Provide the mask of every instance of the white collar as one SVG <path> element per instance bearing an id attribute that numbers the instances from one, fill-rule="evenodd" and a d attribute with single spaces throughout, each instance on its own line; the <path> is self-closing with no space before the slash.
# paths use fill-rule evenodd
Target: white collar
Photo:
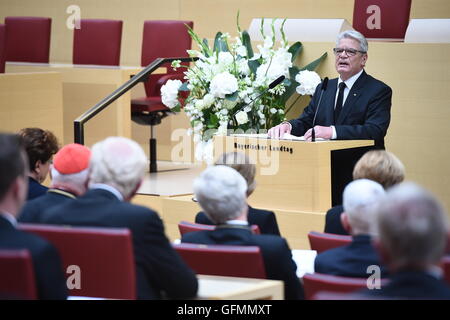
<path id="1" fill-rule="evenodd" d="M 124 198 L 122 194 L 115 188 L 109 185 L 101 183 L 94 183 L 89 185 L 89 189 L 102 189 L 110 192 L 116 196 L 120 201 L 124 201 Z"/>
<path id="2" fill-rule="evenodd" d="M 352 87 L 362 73 L 363 73 L 364 69 L 362 69 L 362 70 L 345 81 L 342 80 L 340 76 L 338 79 L 338 87 L 341 82 L 344 82 L 346 86 L 350 91 Z"/>
<path id="3" fill-rule="evenodd" d="M 15 227 L 17 225 L 17 221 L 15 217 L 11 214 L 7 212 L 0 212 L 0 215 L 4 217 L 7 220 Z"/>
<path id="4" fill-rule="evenodd" d="M 234 225 L 243 225 L 248 226 L 248 222 L 247 221 L 239 220 L 229 220 L 225 223 L 227 224 Z"/>

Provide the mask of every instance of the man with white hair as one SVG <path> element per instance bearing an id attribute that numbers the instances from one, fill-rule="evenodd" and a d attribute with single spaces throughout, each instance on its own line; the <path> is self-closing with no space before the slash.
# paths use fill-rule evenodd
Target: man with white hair
<path id="1" fill-rule="evenodd" d="M 333 51 L 335 55 L 335 66 L 340 78 L 331 79 L 328 83 L 327 89 L 322 90 L 322 84 L 318 85 L 311 101 L 299 118 L 285 122 L 270 129 L 268 135 L 276 139 L 282 137 L 286 132 L 298 136 L 304 135 L 306 140 L 311 141 L 312 129 L 314 125 L 315 137 L 319 138 L 344 140 L 363 139 L 370 139 L 375 140 L 375 147 L 384 149 L 384 140 L 390 121 L 390 115 L 392 91 L 389 86 L 367 74 L 364 70 L 368 57 L 368 43 L 364 36 L 357 31 L 347 30 L 338 35 L 335 47 Z"/>
<path id="2" fill-rule="evenodd" d="M 248 206 L 247 201 L 247 182 L 235 169 L 222 165 L 217 165 L 207 168 L 194 182 L 194 191 L 198 202 L 209 219 L 217 225 L 216 229 L 212 231 L 201 231 L 184 234 L 181 241 L 189 243 L 252 246 L 260 246 L 268 279 L 284 281 L 285 299 L 303 299 L 303 290 L 300 282 L 296 275 L 296 266 L 292 258 L 291 251 L 285 239 L 279 236 L 266 234 L 258 235 L 252 234 L 247 221 Z"/>
<path id="3" fill-rule="evenodd" d="M 52 182 L 50 187 L 46 194 L 27 202 L 18 217 L 18 222 L 33 223 L 40 223 L 42 218 L 43 213 L 51 207 L 61 205 L 66 202 L 73 200 L 85 193 L 87 189 L 88 180 L 89 164 L 91 153 L 90 149 L 80 144 L 73 143 L 65 146 L 58 151 L 54 156 L 50 171 L 51 172 Z"/>
<path id="4" fill-rule="evenodd" d="M 44 215 L 42 223 L 78 226 L 128 228 L 132 234 L 137 280 L 137 295 L 139 299 L 158 299 L 162 298 L 183 299 L 195 297 L 197 292 L 198 286 L 196 275 L 183 261 L 172 247 L 164 232 L 164 226 L 158 214 L 148 208 L 128 203 L 141 185 L 147 166 L 147 159 L 141 147 L 135 142 L 129 139 L 121 137 L 110 137 L 93 145 L 90 166 L 90 179 L 88 192 L 76 200 L 50 209 Z"/>
<path id="5" fill-rule="evenodd" d="M 355 277 L 368 277 L 367 268 L 372 265 L 376 265 L 381 267 L 381 275 L 386 276 L 386 270 L 381 266 L 380 259 L 377 253 L 371 243 L 371 235 L 373 234 L 375 209 L 385 194 L 383 187 L 379 183 L 366 179 L 359 179 L 348 184 L 343 193 L 343 201 L 344 211 L 341 216 L 343 226 L 345 227 L 352 236 L 352 242 L 348 245 L 328 250 L 318 255 L 315 260 L 315 272 L 340 276 Z"/>
<path id="6" fill-rule="evenodd" d="M 385 200 L 378 209 L 377 222 L 379 237 L 376 241 L 376 246 L 391 275 L 389 283 L 378 290 L 365 290 L 365 294 L 376 298 L 409 299 L 450 299 L 450 289 L 442 279 L 442 271 L 439 265 L 446 248 L 448 233 L 448 224 L 447 215 L 442 206 L 432 194 L 416 184 L 410 183 L 402 183 L 388 191 Z"/>

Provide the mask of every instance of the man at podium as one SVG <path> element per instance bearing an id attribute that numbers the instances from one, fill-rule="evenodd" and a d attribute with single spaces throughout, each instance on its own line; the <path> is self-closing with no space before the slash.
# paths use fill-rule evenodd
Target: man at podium
<path id="1" fill-rule="evenodd" d="M 389 86 L 367 74 L 364 70 L 368 57 L 368 43 L 364 36 L 357 31 L 347 30 L 338 35 L 336 46 L 333 50 L 335 57 L 335 67 L 340 77 L 329 81 L 325 80 L 317 87 L 314 95 L 309 104 L 304 110 L 300 117 L 281 124 L 270 129 L 268 135 L 273 138 L 277 139 L 288 133 L 298 136 L 304 136 L 307 141 L 311 141 L 313 127 L 316 138 L 347 140 L 354 140 L 363 139 L 374 140 L 375 148 L 384 148 L 384 140 L 390 121 L 390 114 L 392 91 Z"/>

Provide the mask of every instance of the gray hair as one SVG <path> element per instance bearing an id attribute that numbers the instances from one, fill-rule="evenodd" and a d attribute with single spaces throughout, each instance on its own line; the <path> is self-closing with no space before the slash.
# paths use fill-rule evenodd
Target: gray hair
<path id="1" fill-rule="evenodd" d="M 404 268 L 419 269 L 423 269 L 440 261 L 446 247 L 448 227 L 446 214 L 443 208 L 436 198 L 429 192 L 418 185 L 413 183 L 403 183 L 394 187 L 388 191 L 385 203 L 379 207 L 378 223 L 380 242 L 388 253 L 393 266 L 398 269 Z"/>
<path id="2" fill-rule="evenodd" d="M 81 188 L 81 190 L 85 190 L 85 186 L 87 181 L 89 177 L 89 169 L 86 169 L 82 171 L 72 174 L 61 174 L 58 170 L 53 167 L 52 166 L 51 171 L 52 184 L 66 184 L 73 185 L 77 188 Z"/>
<path id="3" fill-rule="evenodd" d="M 230 167 L 222 165 L 217 165 L 206 168 L 199 177 L 195 179 L 193 187 L 195 195 L 206 215 L 216 224 L 222 224 L 229 220 L 239 217 L 244 209 L 247 205 L 246 200 L 247 184 L 244 178 L 234 169 Z"/>
<path id="4" fill-rule="evenodd" d="M 90 163 L 91 174 L 90 175 L 90 184 L 101 183 L 109 185 L 117 189 L 125 198 L 131 195 L 134 190 L 142 180 L 146 171 L 147 159 L 143 150 L 137 143 L 127 138 L 121 137 L 110 137 L 95 144 L 92 148 Z"/>
<path id="5" fill-rule="evenodd" d="M 339 46 L 339 43 L 341 39 L 348 38 L 353 39 L 359 42 L 360 48 L 361 51 L 368 52 L 368 43 L 364 35 L 359 32 L 355 30 L 347 30 L 342 32 L 338 35 L 336 42 L 336 46 Z"/>
<path id="6" fill-rule="evenodd" d="M 351 226 L 353 235 L 362 234 L 369 234 L 373 233 L 373 226 L 375 222 L 374 216 L 376 207 L 385 195 L 384 187 L 378 183 L 374 181 L 366 179 L 359 179 L 353 181 L 346 186 L 343 193 L 343 203 L 344 211 L 347 215 Z"/>

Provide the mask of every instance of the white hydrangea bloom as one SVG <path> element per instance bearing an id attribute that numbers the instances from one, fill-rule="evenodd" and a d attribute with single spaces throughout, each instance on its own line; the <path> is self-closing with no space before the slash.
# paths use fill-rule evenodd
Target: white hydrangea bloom
<path id="1" fill-rule="evenodd" d="M 161 96 L 163 104 L 170 108 L 173 108 L 179 105 L 178 96 L 178 89 L 181 87 L 182 83 L 180 80 L 168 80 L 161 88 Z"/>
<path id="2" fill-rule="evenodd" d="M 316 72 L 312 71 L 304 70 L 305 71 L 301 71 L 296 75 L 295 80 L 301 85 L 296 88 L 297 93 L 301 95 L 313 95 L 317 86 L 321 81 L 320 77 Z"/>
<path id="3" fill-rule="evenodd" d="M 212 80 L 210 84 L 210 93 L 215 97 L 221 98 L 225 98 L 225 95 L 233 93 L 238 90 L 238 84 L 237 80 L 235 76 L 226 71 L 215 76 Z"/>

